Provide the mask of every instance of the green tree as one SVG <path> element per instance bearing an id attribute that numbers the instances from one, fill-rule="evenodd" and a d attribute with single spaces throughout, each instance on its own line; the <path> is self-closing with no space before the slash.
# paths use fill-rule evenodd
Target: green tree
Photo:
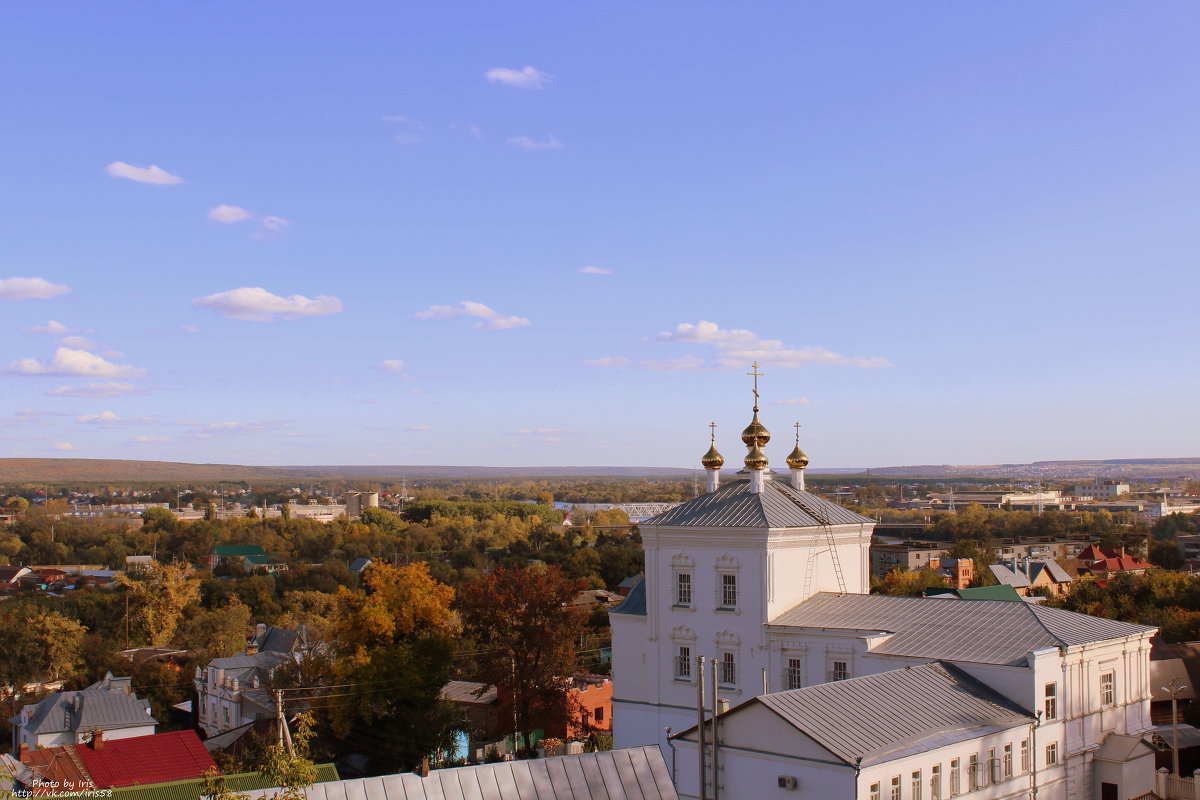
<path id="1" fill-rule="evenodd" d="M 883 578 L 873 582 L 872 593 L 903 596 L 917 596 L 932 588 L 949 588 L 949 582 L 927 566 L 917 570 L 902 570 L 898 568 L 890 571 Z"/>
<path id="2" fill-rule="evenodd" d="M 137 572 L 119 575 L 117 580 L 129 593 L 134 616 L 147 641 L 153 646 L 162 646 L 170 641 L 186 607 L 200 600 L 199 579 L 190 565 L 151 561 L 148 567 Z"/>

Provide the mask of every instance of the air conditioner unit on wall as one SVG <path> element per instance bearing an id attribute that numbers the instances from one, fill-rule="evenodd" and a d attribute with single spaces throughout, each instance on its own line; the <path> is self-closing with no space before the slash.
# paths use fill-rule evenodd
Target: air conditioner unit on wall
<path id="1" fill-rule="evenodd" d="M 796 790 L 798 785 L 798 780 L 795 776 L 781 775 L 777 779 L 777 784 L 779 788 L 790 790 Z"/>

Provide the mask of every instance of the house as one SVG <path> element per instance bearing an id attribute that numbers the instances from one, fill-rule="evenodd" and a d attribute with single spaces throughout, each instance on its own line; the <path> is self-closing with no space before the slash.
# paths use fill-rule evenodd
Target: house
<path id="1" fill-rule="evenodd" d="M 460 742 L 458 755 L 473 760 L 482 760 L 489 748 L 493 749 L 504 737 L 498 689 L 494 686 L 478 682 L 454 680 L 444 685 L 439 695 L 440 699 L 454 704 L 465 715 L 468 725 L 465 742 Z"/>
<path id="2" fill-rule="evenodd" d="M 941 577 L 945 578 L 953 589 L 964 589 L 969 587 L 975 576 L 973 559 L 967 558 L 933 557 L 928 560 L 928 567 Z"/>
<path id="3" fill-rule="evenodd" d="M 19 761 L 28 771 L 18 778 L 23 785 L 37 794 L 39 787 L 52 794 L 56 785 L 59 790 L 74 786 L 81 791 L 87 789 L 106 789 L 185 779 L 196 779 L 217 767 L 193 730 L 108 741 L 103 731 L 97 731 L 88 743 L 33 749 L 21 748 Z"/>
<path id="4" fill-rule="evenodd" d="M 432 771 L 426 776 L 408 773 L 316 784 L 304 790 L 308 800 L 344 800 L 348 798 L 385 798 L 389 800 L 515 800 L 529 798 L 542 800 L 678 800 L 666 762 L 656 746 L 539 759 L 508 761 Z M 252 799 L 274 797 L 274 789 L 247 792 Z"/>
<path id="5" fill-rule="evenodd" d="M 28 567 L 20 566 L 0 566 L 0 589 L 7 588 L 18 588 L 20 579 L 33 573 Z"/>
<path id="6" fill-rule="evenodd" d="M 246 572 L 252 572 L 259 569 L 271 572 L 287 570 L 286 564 L 272 562 L 263 549 L 261 545 L 222 545 L 214 547 L 213 553 L 206 558 L 206 566 L 214 571 L 219 565 L 233 563 L 235 559 L 240 559 L 240 563 Z"/>
<path id="7" fill-rule="evenodd" d="M 1124 547 L 1117 549 L 1101 548 L 1095 544 L 1080 552 L 1076 559 L 1079 576 L 1088 575 L 1102 579 L 1118 573 L 1141 574 L 1155 565 L 1127 553 Z"/>
<path id="8" fill-rule="evenodd" d="M 262 717 L 276 715 L 274 699 L 266 687 L 276 668 L 288 663 L 297 663 L 309 650 L 306 628 L 302 625 L 295 629 L 281 629 L 260 623 L 244 653 L 230 657 L 213 659 L 204 669 L 197 665 L 193 682 L 197 690 L 198 721 L 205 734 L 210 737 L 241 727 Z"/>
<path id="9" fill-rule="evenodd" d="M 373 559 L 365 557 L 359 557 L 352 561 L 349 566 L 350 571 L 360 575 L 373 563 Z"/>
<path id="10" fill-rule="evenodd" d="M 1000 584 L 988 586 L 959 589 L 933 588 L 926 590 L 925 596 L 945 599 L 950 598 L 956 598 L 964 600 L 996 600 L 1014 602 L 1024 602 L 1023 597 L 1011 586 Z"/>
<path id="11" fill-rule="evenodd" d="M 567 692 L 568 708 L 572 710 L 572 716 L 561 728 L 551 725 L 546 726 L 546 737 L 568 739 L 580 739 L 594 732 L 607 732 L 611 730 L 612 718 L 612 702 L 613 684 L 610 678 L 598 675 L 576 674 L 571 679 Z"/>
<path id="12" fill-rule="evenodd" d="M 958 758 L 963 792 L 981 800 L 1015 797 L 1019 782 L 970 780 L 971 763 L 1004 767 L 1005 745 L 1011 745 L 1015 777 L 1022 738 L 996 738 L 1038 724 L 1029 734 L 1029 764 L 1020 793 L 1024 797 L 1036 775 L 1039 800 L 1130 800 L 1154 789 L 1154 765 L 1140 741 L 1153 732 L 1149 711 L 1149 641 L 1156 629 L 1009 599 L 946 599 L 869 595 L 870 543 L 875 522 L 805 489 L 806 456 L 797 445 L 786 458 L 790 480 L 769 471 L 765 446 L 771 438 L 756 409 L 741 438 L 747 449 L 745 469 L 723 482 L 720 473 L 724 460 L 713 444 L 700 461 L 708 473 L 706 493 L 640 524 L 646 566 L 645 577 L 610 614 L 613 639 L 614 745 L 676 747 L 680 796 L 699 797 L 699 751 L 667 736 L 664 728 L 685 732 L 697 725 L 697 699 L 716 709 L 761 700 L 742 714 L 741 720 L 777 713 L 770 696 L 868 677 L 873 709 L 909 709 L 914 670 L 922 666 L 921 682 L 956 694 L 920 694 L 918 699 L 949 720 L 961 714 L 963 727 L 983 731 L 981 698 L 999 696 L 991 705 L 998 730 L 952 742 L 909 728 L 914 744 L 891 743 L 883 727 L 857 751 L 839 743 L 839 724 L 809 731 L 787 723 L 767 742 L 753 724 L 724 727 L 719 750 L 750 760 L 756 747 L 789 759 L 787 770 L 760 762 L 766 786 L 726 759 L 720 797 L 796 797 L 794 785 L 810 796 L 849 797 L 860 787 L 860 800 L 926 799 L 935 762 L 947 782 L 952 759 Z M 881 778 L 859 787 L 841 754 L 881 759 L 871 770 Z M 956 736 L 942 718 L 925 716 L 932 728 Z M 940 748 L 952 744 L 973 749 L 955 757 Z M 838 697 L 836 688 L 799 697 Z M 968 574 L 961 561 L 953 565 L 961 584 Z"/>
<path id="13" fill-rule="evenodd" d="M 1019 561 L 1014 557 L 1006 563 L 998 563 L 988 567 L 1000 585 L 1011 586 L 1020 596 L 1027 597 L 1034 594 L 1039 590 L 1044 590 L 1050 597 L 1060 597 L 1069 594 L 1073 580 L 1069 573 L 1055 561 L 1051 559 L 1036 560 L 1027 557 Z"/>
<path id="14" fill-rule="evenodd" d="M 137 698 L 131 691 L 129 677 L 113 677 L 109 672 L 104 679 L 83 690 L 53 693 L 36 704 L 24 705 L 19 714 L 11 718 L 13 751 L 18 753 L 22 745 L 30 749 L 79 744 L 89 741 L 98 731 L 109 741 L 154 734 L 158 723 L 152 716 L 149 701 Z"/>

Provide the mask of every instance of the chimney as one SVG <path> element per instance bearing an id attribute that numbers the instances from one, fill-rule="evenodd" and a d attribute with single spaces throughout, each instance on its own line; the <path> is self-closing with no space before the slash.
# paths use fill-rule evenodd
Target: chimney
<path id="1" fill-rule="evenodd" d="M 105 744 L 104 735 L 104 730 L 96 730 L 93 735 L 92 742 L 92 749 L 97 751 L 103 749 Z"/>
<path id="2" fill-rule="evenodd" d="M 245 651 L 245 655 L 250 656 L 258 654 L 259 650 L 259 646 L 256 641 L 251 641 L 247 646 Z"/>
<path id="3" fill-rule="evenodd" d="M 20 742 L 18 749 L 18 759 L 23 763 L 29 751 L 29 745 L 25 742 Z"/>

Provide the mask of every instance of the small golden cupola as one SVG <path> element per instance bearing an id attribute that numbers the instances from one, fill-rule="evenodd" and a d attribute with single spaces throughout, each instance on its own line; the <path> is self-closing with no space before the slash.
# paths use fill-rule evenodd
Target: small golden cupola
<path id="1" fill-rule="evenodd" d="M 715 446 L 715 434 L 716 422 L 710 423 L 710 448 L 701 459 L 701 464 L 705 468 L 707 477 L 706 484 L 706 491 L 710 493 L 717 490 L 719 483 L 719 472 L 724 463 L 724 459 Z"/>
<path id="2" fill-rule="evenodd" d="M 792 473 L 792 486 L 797 489 L 801 490 L 805 490 L 805 486 L 804 471 L 809 463 L 808 457 L 800 447 L 799 442 L 799 434 L 800 422 L 795 423 L 796 432 L 795 446 L 787 458 L 787 463 Z"/>

